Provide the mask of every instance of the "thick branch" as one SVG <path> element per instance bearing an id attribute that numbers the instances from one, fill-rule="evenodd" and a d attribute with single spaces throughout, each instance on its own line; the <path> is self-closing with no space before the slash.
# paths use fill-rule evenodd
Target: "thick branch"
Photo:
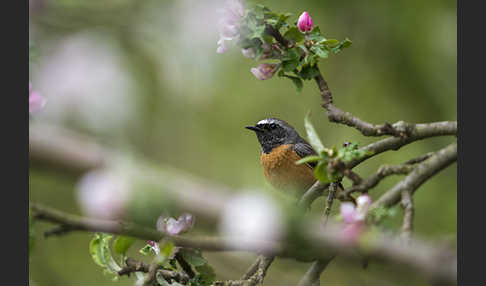
<path id="1" fill-rule="evenodd" d="M 359 159 L 354 160 L 346 164 L 346 167 L 351 169 L 367 159 L 389 150 L 398 150 L 402 147 L 412 142 L 432 137 L 448 135 L 457 136 L 457 121 L 449 122 L 448 120 L 443 122 L 438 122 L 423 124 L 416 124 L 407 137 L 392 137 L 380 140 L 361 148 L 361 150 L 368 151 L 372 153 Z"/>
<path id="2" fill-rule="evenodd" d="M 322 102 L 322 106 L 327 110 L 327 114 L 329 121 L 346 125 L 358 129 L 364 136 L 376 136 L 391 135 L 396 137 L 405 138 L 409 136 L 415 128 L 420 128 L 419 124 L 413 124 L 402 121 L 397 122 L 393 124 L 387 123 L 376 125 L 366 122 L 348 112 L 345 112 L 333 105 L 333 100 L 331 92 L 321 73 L 320 73 L 314 78 L 321 93 Z M 454 124 L 457 125 L 457 122 L 444 122 L 452 126 L 441 126 L 445 133 L 447 133 L 442 135 L 448 135 L 447 129 L 452 128 Z M 454 131 L 455 134 L 458 131 Z"/>
<path id="3" fill-rule="evenodd" d="M 289 229 L 298 227 L 297 233 L 299 237 L 295 237 L 290 241 L 274 241 L 242 240 L 236 237 L 195 237 L 191 238 L 179 236 L 171 236 L 170 238 L 176 246 L 196 248 L 207 251 L 241 251 L 270 253 L 275 256 L 290 257 L 304 261 L 326 259 L 333 253 L 356 259 L 355 252 L 365 252 L 368 257 L 383 260 L 387 262 L 401 264 L 412 268 L 425 274 L 451 282 L 455 281 L 456 274 L 450 266 L 456 262 L 455 254 L 443 250 L 439 250 L 418 241 L 411 241 L 412 247 L 405 247 L 394 242 L 394 239 L 384 237 L 368 238 L 365 246 L 357 245 L 351 246 L 343 241 L 341 235 L 341 227 L 330 222 L 326 226 L 326 231 L 321 231 L 322 224 L 314 219 L 302 222 L 297 226 L 289 226 Z M 89 219 L 47 208 L 31 203 L 32 212 L 35 218 L 66 225 L 73 225 L 79 230 L 110 233 L 135 237 L 145 240 L 153 240 L 158 241 L 164 237 L 162 233 L 129 223 L 103 220 Z M 263 267 L 263 275 L 268 267 Z M 445 254 L 448 259 L 443 259 Z"/>
<path id="4" fill-rule="evenodd" d="M 373 208 L 381 205 L 389 207 L 399 202 L 402 192 L 407 191 L 413 195 L 416 189 L 428 179 L 457 160 L 457 143 L 453 143 L 440 150 L 426 160 L 416 166 L 414 170 L 402 181 L 397 184 L 384 194 L 370 206 Z"/>

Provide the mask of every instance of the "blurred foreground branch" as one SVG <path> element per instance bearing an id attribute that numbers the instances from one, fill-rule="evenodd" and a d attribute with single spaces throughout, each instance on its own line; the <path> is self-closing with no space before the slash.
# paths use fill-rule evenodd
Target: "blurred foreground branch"
<path id="1" fill-rule="evenodd" d="M 364 253 L 370 258 L 393 264 L 401 265 L 412 270 L 418 271 L 435 280 L 442 281 L 448 284 L 454 284 L 456 280 L 456 254 L 450 250 L 434 248 L 433 246 L 417 240 L 411 240 L 407 246 L 396 239 L 382 235 L 373 235 L 364 237 L 359 243 L 352 245 L 345 243 L 341 238 L 341 227 L 330 222 L 326 226 L 326 231 L 321 231 L 321 221 L 314 219 L 309 219 L 298 226 L 288 226 L 292 229 L 298 229 L 298 236 L 282 241 L 248 241 L 232 237 L 202 237 L 168 236 L 153 229 L 142 227 L 133 223 L 117 221 L 101 220 L 83 217 L 63 212 L 36 204 L 31 202 L 31 209 L 34 218 L 62 225 L 68 225 L 73 230 L 83 231 L 102 232 L 130 236 L 146 240 L 158 241 L 165 237 L 170 238 L 176 246 L 195 248 L 207 251 L 244 251 L 264 253 L 306 261 L 324 259 L 328 259 L 330 254 L 335 252 L 351 259 L 361 259 L 355 253 Z"/>

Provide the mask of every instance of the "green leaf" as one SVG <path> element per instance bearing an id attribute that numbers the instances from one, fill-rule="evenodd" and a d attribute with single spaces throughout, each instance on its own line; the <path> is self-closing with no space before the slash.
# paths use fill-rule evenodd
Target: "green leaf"
<path id="1" fill-rule="evenodd" d="M 296 86 L 296 90 L 297 92 L 301 92 L 303 87 L 303 83 L 301 79 L 297 77 L 289 76 L 286 77 L 290 78 L 295 85 Z"/>
<path id="2" fill-rule="evenodd" d="M 283 55 L 281 59 L 284 60 L 291 60 L 300 59 L 301 55 L 301 52 L 299 48 L 298 47 L 294 47 L 294 48 L 287 50 L 284 55 Z"/>
<path id="3" fill-rule="evenodd" d="M 328 51 L 324 49 L 317 45 L 314 45 L 309 49 L 321 58 L 328 58 Z"/>
<path id="4" fill-rule="evenodd" d="M 304 41 L 304 36 L 297 27 L 291 27 L 283 34 L 284 38 L 288 39 L 292 39 L 297 43 L 302 41 L 303 39 Z"/>
<path id="5" fill-rule="evenodd" d="M 320 139 L 315 129 L 310 120 L 310 113 L 309 111 L 305 118 L 305 125 L 306 131 L 309 141 L 309 142 L 315 150 L 319 153 L 326 149 L 325 148 Z"/>
<path id="6" fill-rule="evenodd" d="M 325 39 L 321 34 L 320 29 L 318 26 L 316 26 L 307 37 L 307 39 L 313 41 L 318 44 L 323 42 L 326 41 L 326 37 Z"/>
<path id="7" fill-rule="evenodd" d="M 292 80 L 292 81 L 296 86 L 296 88 L 297 92 L 301 92 L 302 88 L 303 88 L 303 84 L 301 79 L 297 77 L 288 75 L 281 69 L 277 74 L 280 77 L 286 77 Z"/>
<path id="8" fill-rule="evenodd" d="M 282 69 L 287 72 L 292 71 L 296 68 L 297 68 L 300 62 L 301 52 L 299 48 L 297 47 L 293 47 L 295 48 L 290 49 L 287 51 L 285 53 L 282 57 Z"/>
<path id="9" fill-rule="evenodd" d="M 162 272 L 156 272 L 156 279 L 157 283 L 161 286 L 170 286 L 169 282 L 166 280 L 165 279 L 161 273 Z"/>
<path id="10" fill-rule="evenodd" d="M 322 159 L 322 157 L 317 155 L 310 155 L 312 156 L 308 156 L 301 159 L 296 162 L 295 164 L 301 164 L 310 162 L 314 162 L 318 161 Z"/>
<path id="11" fill-rule="evenodd" d="M 206 259 L 202 256 L 202 253 L 198 250 L 185 248 L 180 250 L 180 252 L 183 258 L 190 264 L 196 267 L 201 266 L 208 263 Z"/>
<path id="12" fill-rule="evenodd" d="M 113 248 L 116 253 L 121 254 L 125 254 L 127 250 L 131 247 L 136 240 L 135 238 L 126 236 L 119 236 L 114 242 Z"/>
<path id="13" fill-rule="evenodd" d="M 109 243 L 113 236 L 103 233 L 95 233 L 95 237 L 91 240 L 89 248 L 90 253 L 94 262 L 104 268 L 108 271 L 112 273 L 117 273 L 121 268 L 115 261 L 112 256 L 109 246 Z"/>
<path id="14" fill-rule="evenodd" d="M 352 45 L 352 41 L 347 38 L 345 40 L 339 43 L 339 45 L 338 45 L 332 49 L 332 52 L 336 54 L 340 52 L 343 49 Z"/>
<path id="15" fill-rule="evenodd" d="M 215 280 L 216 276 L 216 275 L 213 268 L 208 264 L 203 264 L 205 265 L 197 266 L 195 267 L 196 271 L 198 271 L 204 281 L 210 284 L 211 283 Z"/>
<path id="16" fill-rule="evenodd" d="M 325 183 L 329 183 L 330 181 L 328 177 L 327 168 L 327 162 L 323 161 L 320 161 L 317 165 L 314 170 L 314 174 L 315 176 L 320 182 Z"/>
<path id="17" fill-rule="evenodd" d="M 292 60 L 288 60 L 282 61 L 282 70 L 288 72 L 292 71 L 298 67 L 299 63 L 299 59 L 294 59 Z"/>
<path id="18" fill-rule="evenodd" d="M 140 252 L 141 254 L 146 256 L 149 255 L 156 255 L 156 254 L 152 247 L 148 244 L 146 244 L 143 248 L 139 250 L 139 254 Z"/>
<path id="19" fill-rule="evenodd" d="M 174 243 L 171 241 L 164 241 L 159 244 L 160 249 L 160 253 L 156 256 L 156 260 L 160 265 L 164 265 L 164 264 L 172 254 L 175 249 Z"/>
<path id="20" fill-rule="evenodd" d="M 328 46 L 329 47 L 333 47 L 339 44 L 340 42 L 336 39 L 329 39 L 324 41 L 320 44 Z"/>
<path id="21" fill-rule="evenodd" d="M 312 79 L 318 75 L 319 75 L 319 70 L 318 70 L 316 65 L 312 66 L 309 64 L 307 64 L 302 67 L 301 71 L 297 73 L 300 77 L 306 80 L 308 80 Z"/>

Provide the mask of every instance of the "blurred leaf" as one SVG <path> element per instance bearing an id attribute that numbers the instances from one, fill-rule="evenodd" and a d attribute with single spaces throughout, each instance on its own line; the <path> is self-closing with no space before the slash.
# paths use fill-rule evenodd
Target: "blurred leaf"
<path id="1" fill-rule="evenodd" d="M 156 256 L 156 260 L 160 265 L 164 265 L 164 263 L 168 261 L 169 257 L 171 257 L 173 252 L 175 249 L 174 243 L 171 241 L 164 241 L 166 242 L 161 242 L 160 247 L 160 253 Z"/>
<path id="2" fill-rule="evenodd" d="M 330 181 L 328 177 L 327 166 L 327 162 L 323 161 L 320 161 L 314 170 L 314 174 L 315 176 L 320 182 L 325 183 L 329 183 Z"/>
<path id="3" fill-rule="evenodd" d="M 320 139 L 314 127 L 310 121 L 310 113 L 309 111 L 305 118 L 305 125 L 306 131 L 309 141 L 309 142 L 315 150 L 319 153 L 326 149 L 325 148 Z"/>
<path id="4" fill-rule="evenodd" d="M 296 162 L 295 164 L 301 164 L 310 162 L 314 162 L 318 161 L 322 159 L 322 157 L 317 155 L 310 155 L 312 156 L 308 156 L 301 159 Z"/>
<path id="5" fill-rule="evenodd" d="M 303 87 L 303 83 L 301 79 L 300 78 L 286 75 L 287 78 L 291 79 L 293 83 L 294 83 L 296 87 L 296 91 L 299 92 L 301 92 Z"/>
<path id="6" fill-rule="evenodd" d="M 94 262 L 104 268 L 108 271 L 112 273 L 117 273 L 121 268 L 115 261 L 112 256 L 109 246 L 109 243 L 113 236 L 108 234 L 102 233 L 95 233 L 95 237 L 91 240 L 89 249 L 91 255 Z"/>
<path id="7" fill-rule="evenodd" d="M 156 254 L 151 245 L 147 244 L 144 247 L 139 250 L 139 254 L 140 252 L 141 254 L 146 256 L 149 255 L 156 255 Z"/>
<path id="8" fill-rule="evenodd" d="M 201 251 L 193 249 L 189 249 L 185 248 L 180 250 L 180 252 L 183 258 L 190 264 L 196 267 L 201 266 L 208 263 L 207 261 L 202 255 Z"/>
<path id="9" fill-rule="evenodd" d="M 198 271 L 201 276 L 201 277 L 206 283 L 210 284 L 215 280 L 216 276 L 216 275 L 213 268 L 208 264 L 207 263 L 205 264 L 200 266 L 196 266 L 195 268 L 197 272 Z"/>
<path id="10" fill-rule="evenodd" d="M 285 77 L 290 79 L 295 84 L 297 93 L 298 92 L 302 92 L 301 91 L 303 87 L 303 83 L 301 79 L 297 77 L 288 75 L 281 69 L 278 73 L 277 75 L 280 77 Z"/>
<path id="11" fill-rule="evenodd" d="M 159 282 L 159 285 L 164 286 L 170 286 L 171 284 L 170 285 L 166 279 L 165 281 L 165 279 L 161 273 L 159 272 L 157 272 L 156 275 L 156 280 L 158 284 Z"/>
<path id="12" fill-rule="evenodd" d="M 30 255 L 33 250 L 35 238 L 34 223 L 35 222 L 32 218 L 31 210 L 29 207 L 29 258 L 30 256 Z"/>
<path id="13" fill-rule="evenodd" d="M 113 248 L 116 253 L 121 254 L 125 254 L 127 250 L 131 247 L 136 240 L 135 238 L 126 236 L 119 236 L 114 242 Z"/>

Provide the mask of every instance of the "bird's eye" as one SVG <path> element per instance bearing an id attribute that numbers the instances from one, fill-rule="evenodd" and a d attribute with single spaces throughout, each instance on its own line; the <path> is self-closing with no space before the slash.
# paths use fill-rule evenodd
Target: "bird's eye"
<path id="1" fill-rule="evenodd" d="M 275 129 L 277 127 L 275 123 L 271 123 L 273 124 L 270 124 L 270 129 Z"/>

